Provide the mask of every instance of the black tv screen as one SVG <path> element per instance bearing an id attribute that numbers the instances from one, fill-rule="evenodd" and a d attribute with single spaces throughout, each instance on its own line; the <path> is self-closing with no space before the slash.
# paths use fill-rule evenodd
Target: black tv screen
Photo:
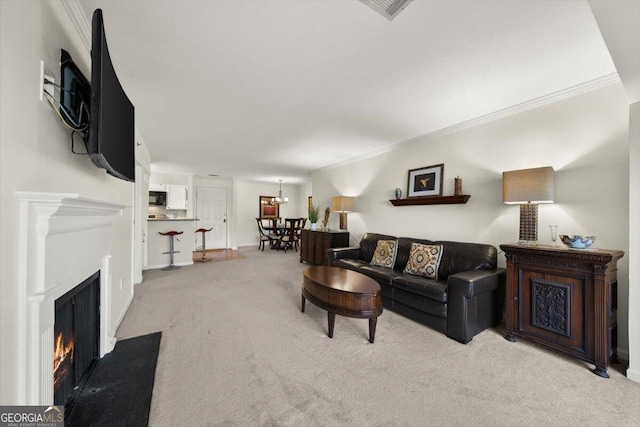
<path id="1" fill-rule="evenodd" d="M 91 115 L 87 148 L 90 158 L 95 165 L 105 169 L 110 174 L 118 178 L 128 181 L 135 181 L 135 150 L 134 107 L 128 98 L 119 81 L 112 64 L 107 45 L 101 9 L 96 9 L 92 18 L 91 86 L 90 111 Z"/>

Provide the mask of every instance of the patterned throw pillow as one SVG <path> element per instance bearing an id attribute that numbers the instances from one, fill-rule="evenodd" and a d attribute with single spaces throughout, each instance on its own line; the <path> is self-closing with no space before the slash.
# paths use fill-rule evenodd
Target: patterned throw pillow
<path id="1" fill-rule="evenodd" d="M 397 251 L 397 240 L 378 240 L 375 251 L 371 261 L 369 265 L 374 265 L 392 269 L 395 263 Z"/>
<path id="2" fill-rule="evenodd" d="M 404 272 L 409 274 L 423 276 L 437 281 L 438 270 L 442 255 L 442 245 L 427 245 L 416 243 L 412 243 L 409 256 L 409 259 L 405 268 Z"/>

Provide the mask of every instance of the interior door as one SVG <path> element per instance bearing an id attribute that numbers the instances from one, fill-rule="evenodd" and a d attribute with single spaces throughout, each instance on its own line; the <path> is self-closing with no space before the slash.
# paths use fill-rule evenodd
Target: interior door
<path id="1" fill-rule="evenodd" d="M 205 241 L 206 249 L 222 249 L 227 248 L 227 188 L 203 187 L 197 187 L 196 192 L 196 208 L 197 218 L 199 219 L 198 228 L 214 228 L 210 232 L 206 233 Z M 201 237 L 202 236 L 198 235 L 198 246 L 202 246 Z"/>

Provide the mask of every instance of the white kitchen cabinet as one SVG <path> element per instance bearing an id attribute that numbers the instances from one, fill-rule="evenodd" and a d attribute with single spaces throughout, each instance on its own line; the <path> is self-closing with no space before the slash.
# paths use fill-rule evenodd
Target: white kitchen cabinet
<path id="1" fill-rule="evenodd" d="M 149 183 L 149 191 L 166 191 L 166 185 L 164 184 L 153 183 Z"/>
<path id="2" fill-rule="evenodd" d="M 166 187 L 167 196 L 166 209 L 175 210 L 187 210 L 187 195 L 186 186 L 178 185 L 174 185 L 168 184 L 164 186 Z"/>

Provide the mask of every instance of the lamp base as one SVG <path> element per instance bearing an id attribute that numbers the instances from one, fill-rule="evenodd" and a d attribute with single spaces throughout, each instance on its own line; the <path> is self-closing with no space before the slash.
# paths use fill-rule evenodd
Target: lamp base
<path id="1" fill-rule="evenodd" d="M 345 212 L 343 212 L 339 214 L 339 219 L 340 221 L 339 226 L 340 230 L 347 230 L 347 213 Z"/>
<path id="2" fill-rule="evenodd" d="M 519 240 L 519 244 L 534 246 L 537 245 L 538 235 L 538 205 L 533 203 L 525 203 L 520 205 L 520 217 Z"/>

